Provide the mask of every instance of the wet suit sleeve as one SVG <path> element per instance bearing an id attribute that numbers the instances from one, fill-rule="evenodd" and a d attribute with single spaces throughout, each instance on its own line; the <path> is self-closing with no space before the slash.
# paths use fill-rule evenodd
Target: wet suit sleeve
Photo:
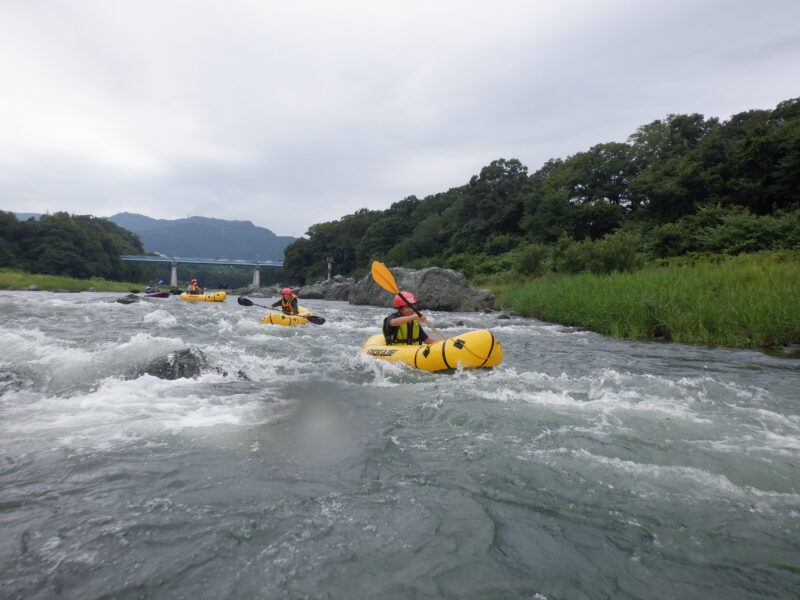
<path id="1" fill-rule="evenodd" d="M 388 322 L 397 316 L 397 313 L 388 316 L 384 319 L 382 329 L 386 344 L 392 344 L 395 334 L 396 336 L 397 327 L 393 327 Z"/>

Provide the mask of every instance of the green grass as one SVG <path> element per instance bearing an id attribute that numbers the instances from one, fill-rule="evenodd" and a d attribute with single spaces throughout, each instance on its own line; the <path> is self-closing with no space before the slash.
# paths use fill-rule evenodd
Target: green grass
<path id="1" fill-rule="evenodd" d="M 739 256 L 692 264 L 671 263 L 647 268 L 631 274 L 552 276 L 521 284 L 499 295 L 503 306 L 519 314 L 562 324 L 584 327 L 596 332 L 624 339 L 666 339 L 684 343 L 738 347 L 772 347 L 800 343 L 800 253 L 793 251 L 778 251 Z"/>
<path id="2" fill-rule="evenodd" d="M 529 282 L 531 278 L 511 271 L 507 271 L 490 275 L 481 275 L 471 278 L 469 281 L 470 286 L 476 289 L 488 289 L 498 298 L 525 283 Z"/>
<path id="3" fill-rule="evenodd" d="M 6 268 L 0 268 L 0 289 L 14 289 L 27 290 L 29 286 L 34 285 L 40 290 L 49 290 L 64 289 L 86 291 L 92 288 L 98 291 L 121 292 L 128 292 L 132 289 L 143 289 L 146 284 L 136 284 L 124 282 L 117 282 L 107 281 L 101 278 L 93 278 L 86 280 L 50 275 L 34 274 Z"/>

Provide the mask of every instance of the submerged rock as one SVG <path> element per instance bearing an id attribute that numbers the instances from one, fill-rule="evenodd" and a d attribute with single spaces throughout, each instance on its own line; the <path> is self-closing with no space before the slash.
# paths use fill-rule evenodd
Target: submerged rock
<path id="1" fill-rule="evenodd" d="M 123 304 L 129 304 L 141 301 L 139 297 L 134 294 L 127 294 L 127 295 L 117 299 L 116 302 Z"/>
<path id="2" fill-rule="evenodd" d="M 452 270 L 436 267 L 431 267 L 420 270 L 397 268 L 390 269 L 400 290 L 408 291 L 414 294 L 420 306 L 424 309 L 451 311 L 477 311 L 494 308 L 495 302 L 494 295 L 488 290 L 476 290 L 468 285 L 466 278 L 460 273 Z M 393 295 L 374 282 L 371 275 L 367 275 L 355 285 L 348 299 L 349 304 L 393 307 Z"/>
<path id="3" fill-rule="evenodd" d="M 27 386 L 29 382 L 24 379 L 22 375 L 13 371 L 0 371 L 0 395 L 10 391 L 16 391 L 22 389 Z"/>
<path id="4" fill-rule="evenodd" d="M 144 374 L 148 374 L 162 379 L 173 380 L 181 378 L 196 378 L 206 371 L 212 371 L 227 377 L 229 373 L 223 369 L 210 366 L 206 355 L 202 350 L 195 348 L 189 348 L 177 351 L 151 361 L 141 369 L 137 370 L 134 376 L 140 376 Z M 234 374 L 237 379 L 245 381 L 251 381 L 240 369 Z"/>
<path id="5" fill-rule="evenodd" d="M 193 348 L 186 349 L 170 353 L 164 357 L 157 358 L 146 365 L 140 374 L 149 374 L 159 378 L 172 380 L 182 378 L 194 378 L 199 376 L 208 366 L 207 356 L 200 350 Z"/>

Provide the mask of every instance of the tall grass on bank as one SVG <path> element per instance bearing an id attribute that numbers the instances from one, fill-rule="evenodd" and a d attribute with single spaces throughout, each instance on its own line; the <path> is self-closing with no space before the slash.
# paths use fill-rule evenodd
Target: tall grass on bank
<path id="1" fill-rule="evenodd" d="M 779 251 L 723 258 L 718 262 L 703 262 L 692 264 L 669 263 L 664 266 L 650 267 L 631 274 L 592 275 L 588 274 L 538 279 L 521 285 L 502 294 L 500 300 L 505 307 L 519 314 L 557 323 L 583 327 L 602 334 L 629 339 L 666 339 L 684 343 L 738 347 L 768 347 L 800 343 L 800 254 L 796 251 Z"/>
<path id="2" fill-rule="evenodd" d="M 33 274 L 17 270 L 2 268 L 0 272 L 0 289 L 13 289 L 26 290 L 33 284 L 40 290 L 53 290 L 62 289 L 87 291 L 93 288 L 98 291 L 129 292 L 131 288 L 142 287 L 141 285 L 123 282 L 117 282 L 107 281 L 101 278 L 93 278 L 86 280 L 51 275 Z"/>

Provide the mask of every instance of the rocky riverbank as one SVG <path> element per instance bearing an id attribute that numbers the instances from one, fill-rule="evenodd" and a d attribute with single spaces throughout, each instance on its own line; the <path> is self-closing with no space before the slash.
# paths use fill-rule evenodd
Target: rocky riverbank
<path id="1" fill-rule="evenodd" d="M 453 270 L 435 267 L 431 267 L 420 270 L 397 268 L 390 269 L 400 290 L 412 292 L 422 307 L 429 310 L 456 311 L 471 311 L 496 310 L 495 298 L 491 291 L 485 289 L 477 290 L 471 287 L 463 275 Z M 393 306 L 393 295 L 377 285 L 369 274 L 359 281 L 338 275 L 330 279 L 298 288 L 294 291 L 300 299 L 316 299 L 346 301 L 354 305 Z M 281 288 L 275 286 L 247 292 L 252 296 L 277 298 Z"/>

